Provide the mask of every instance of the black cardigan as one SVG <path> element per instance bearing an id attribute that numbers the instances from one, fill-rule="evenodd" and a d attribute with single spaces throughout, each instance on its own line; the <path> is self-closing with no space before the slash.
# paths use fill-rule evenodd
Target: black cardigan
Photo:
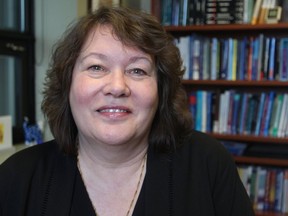
<path id="1" fill-rule="evenodd" d="M 239 178 L 233 159 L 223 146 L 213 139 L 204 134 L 194 131 L 180 148 L 170 154 L 159 154 L 149 147 L 148 154 L 146 176 L 133 215 L 138 216 L 237 216 L 254 216 L 250 200 Z M 86 189 L 84 193 L 84 199 L 75 196 L 75 183 L 79 176 L 79 172 L 76 165 L 76 158 L 65 154 L 59 150 L 54 140 L 46 143 L 29 148 L 15 154 L 0 166 L 0 216 L 44 215 L 53 216 L 83 215 L 74 212 L 72 204 L 77 200 L 89 200 Z M 86 203 L 85 207 L 92 208 L 91 203 Z"/>

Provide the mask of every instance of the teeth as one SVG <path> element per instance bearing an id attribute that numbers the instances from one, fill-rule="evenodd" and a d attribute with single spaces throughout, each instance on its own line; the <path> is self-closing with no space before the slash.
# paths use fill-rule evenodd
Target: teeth
<path id="1" fill-rule="evenodd" d="M 100 110 L 100 112 L 107 112 L 111 113 L 114 112 L 118 113 L 123 112 L 128 112 L 126 110 L 116 109 L 103 109 L 105 110 Z"/>

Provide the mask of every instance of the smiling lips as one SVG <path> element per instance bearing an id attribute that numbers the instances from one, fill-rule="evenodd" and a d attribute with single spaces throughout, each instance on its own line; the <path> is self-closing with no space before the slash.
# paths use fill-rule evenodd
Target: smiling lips
<path id="1" fill-rule="evenodd" d="M 118 109 L 102 109 L 100 110 L 97 111 L 101 113 L 107 112 L 110 113 L 125 113 L 123 112 L 128 113 L 129 111 L 128 110 Z"/>
<path id="2" fill-rule="evenodd" d="M 98 109 L 97 112 L 104 116 L 108 117 L 109 119 L 113 119 L 115 120 L 120 118 L 121 119 L 131 113 L 131 111 L 129 109 L 125 108 L 100 108 L 102 109 Z"/>

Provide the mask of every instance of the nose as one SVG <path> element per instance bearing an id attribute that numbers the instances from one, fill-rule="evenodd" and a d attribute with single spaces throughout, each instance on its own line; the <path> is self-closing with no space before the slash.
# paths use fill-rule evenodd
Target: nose
<path id="1" fill-rule="evenodd" d="M 107 76 L 106 84 L 103 90 L 105 95 L 111 95 L 114 97 L 122 97 L 129 96 L 131 92 L 129 87 L 127 78 L 122 70 L 117 70 L 112 72 L 111 72 L 109 76 Z"/>

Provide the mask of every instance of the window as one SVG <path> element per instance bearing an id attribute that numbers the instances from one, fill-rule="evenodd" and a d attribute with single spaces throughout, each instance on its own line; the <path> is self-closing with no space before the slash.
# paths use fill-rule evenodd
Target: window
<path id="1" fill-rule="evenodd" d="M 27 116 L 33 123 L 35 120 L 35 107 L 34 58 L 34 48 L 33 5 L 33 0 L 1 0 L 0 3 L 0 116 L 5 115 L 11 115 L 13 124 L 13 143 L 18 143 L 23 142 L 24 139 L 22 126 L 24 118 Z"/>

